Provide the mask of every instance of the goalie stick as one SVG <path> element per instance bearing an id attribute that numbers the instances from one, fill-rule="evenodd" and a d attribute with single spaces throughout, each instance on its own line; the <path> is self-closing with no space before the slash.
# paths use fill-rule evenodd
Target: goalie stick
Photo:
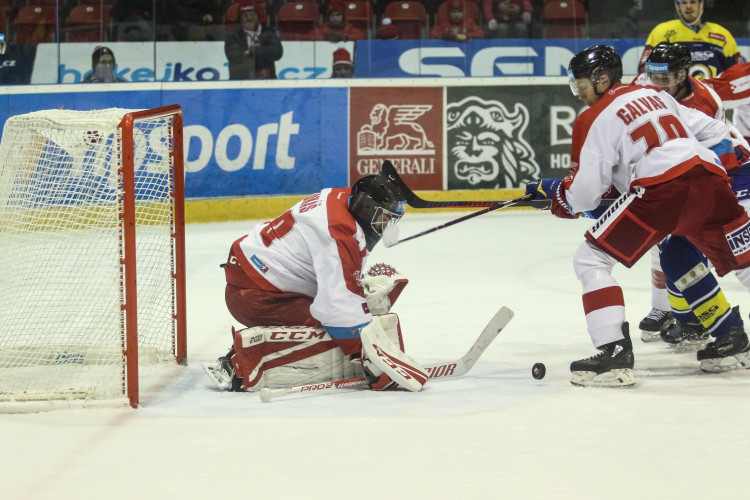
<path id="1" fill-rule="evenodd" d="M 382 165 L 381 169 L 383 173 L 400 186 L 406 198 L 407 204 L 412 207 L 420 209 L 433 208 L 453 208 L 464 207 L 471 208 L 492 207 L 505 201 L 461 201 L 457 200 L 449 201 L 432 201 L 421 198 L 410 189 L 399 175 L 394 166 L 390 160 L 385 160 Z M 514 205 L 521 207 L 533 207 L 539 209 L 548 209 L 552 200 L 546 199 L 537 200 L 531 199 L 519 199 Z M 601 205 L 610 205 L 616 200 L 614 199 L 601 199 Z"/>
<path id="2" fill-rule="evenodd" d="M 425 369 L 429 374 L 429 379 L 450 378 L 460 377 L 467 374 L 487 348 L 512 318 L 514 314 L 512 310 L 503 305 L 496 313 L 467 352 L 458 360 L 426 365 Z M 262 388 L 259 394 L 261 401 L 266 402 L 279 397 L 312 392 L 319 394 L 325 394 L 341 389 L 349 389 L 368 386 L 368 378 L 354 378 L 343 380 L 276 389 Z"/>

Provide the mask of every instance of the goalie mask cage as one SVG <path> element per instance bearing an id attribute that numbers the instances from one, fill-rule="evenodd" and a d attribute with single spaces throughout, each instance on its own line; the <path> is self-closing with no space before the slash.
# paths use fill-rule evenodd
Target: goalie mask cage
<path id="1" fill-rule="evenodd" d="M 149 110 L 108 109 L 89 111 L 57 110 L 38 111 L 9 118 L 4 127 L 0 149 L 0 408 L 51 405 L 80 400 L 91 403 L 139 405 L 139 390 L 155 379 L 163 379 L 166 369 L 186 362 L 184 215 L 184 191 L 181 107 L 175 105 Z"/>

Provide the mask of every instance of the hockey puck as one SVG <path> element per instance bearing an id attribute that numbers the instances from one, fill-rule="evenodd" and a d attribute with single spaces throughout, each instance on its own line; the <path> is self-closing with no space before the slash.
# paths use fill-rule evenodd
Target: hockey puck
<path id="1" fill-rule="evenodd" d="M 541 363 L 535 363 L 532 368 L 532 375 L 534 379 L 540 380 L 544 378 L 546 373 L 546 368 L 544 364 L 540 362 Z"/>

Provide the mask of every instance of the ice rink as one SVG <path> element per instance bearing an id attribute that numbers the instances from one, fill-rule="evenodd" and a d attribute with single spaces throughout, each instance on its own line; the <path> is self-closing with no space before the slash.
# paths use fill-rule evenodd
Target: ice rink
<path id="1" fill-rule="evenodd" d="M 650 281 L 648 257 L 631 270 L 616 268 L 615 276 L 623 287 L 635 350 L 637 386 L 630 389 L 575 388 L 569 384 L 569 362 L 595 353 L 585 328 L 579 286 L 571 262 L 590 220 L 559 220 L 545 212 L 503 211 L 489 214 L 388 249 L 378 246 L 367 263 L 388 262 L 411 280 L 393 309 L 400 317 L 407 351 L 420 362 L 455 360 L 465 352 L 500 305 L 509 306 L 516 315 L 466 377 L 429 382 L 421 393 L 352 390 L 323 395 L 295 396 L 262 403 L 256 394 L 217 392 L 200 367 L 228 351 L 232 321 L 223 303 L 224 277 L 219 264 L 225 260 L 231 242 L 246 233 L 254 221 L 187 225 L 188 366 L 164 383 L 163 391 L 143 397 L 141 409 L 73 409 L 36 414 L 0 415 L 0 498 L 9 500 L 64 499 L 144 500 L 331 499 L 686 499 L 729 498 L 747 494 L 750 439 L 745 427 L 750 416 L 750 371 L 703 375 L 693 352 L 677 352 L 665 343 L 641 343 L 636 325 L 650 309 Z M 442 212 L 433 214 L 407 214 L 401 222 L 402 238 L 463 214 Z M 750 296 L 732 275 L 720 280 L 731 303 L 740 305 L 745 318 L 750 310 Z M 547 378 L 533 380 L 530 369 L 535 362 L 546 363 Z"/>

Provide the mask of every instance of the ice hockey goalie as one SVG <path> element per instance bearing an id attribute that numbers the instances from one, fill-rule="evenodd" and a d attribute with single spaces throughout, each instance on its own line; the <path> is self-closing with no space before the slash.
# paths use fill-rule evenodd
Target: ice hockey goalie
<path id="1" fill-rule="evenodd" d="M 398 315 L 389 312 L 393 304 L 408 283 L 407 279 L 387 264 L 376 264 L 370 268 L 361 281 L 368 307 L 373 312 L 373 320 L 359 332 L 362 347 L 360 352 L 346 355 L 323 327 L 291 326 L 266 326 L 232 330 L 233 348 L 214 365 L 204 365 L 204 369 L 216 386 L 224 390 L 243 391 L 255 391 L 265 388 L 279 388 L 367 376 L 371 378 L 371 388 L 378 390 L 399 386 L 413 391 L 420 390 L 428 376 L 421 366 L 405 354 Z"/>

